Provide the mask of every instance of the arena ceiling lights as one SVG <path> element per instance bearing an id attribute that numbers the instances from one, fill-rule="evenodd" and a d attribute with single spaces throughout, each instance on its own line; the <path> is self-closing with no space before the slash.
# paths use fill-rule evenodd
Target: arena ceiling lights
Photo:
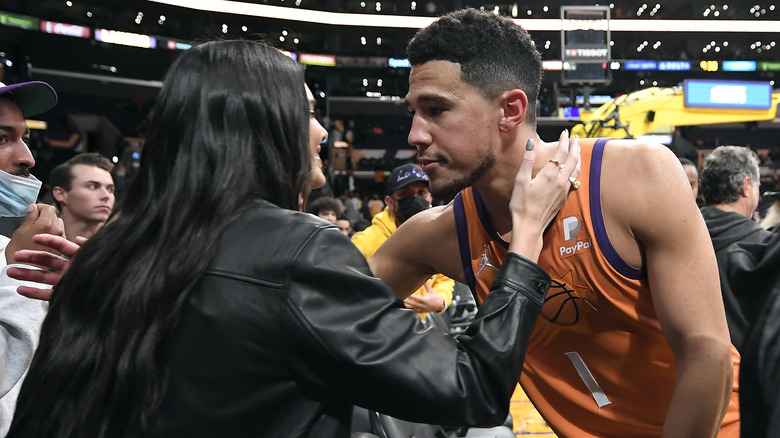
<path id="1" fill-rule="evenodd" d="M 224 0 L 146 0 L 153 2 L 197 10 L 276 19 L 333 25 L 348 26 L 395 28 L 418 29 L 428 26 L 436 17 L 403 16 L 395 15 L 347 13 L 329 12 Z M 717 32 L 730 33 L 780 33 L 780 20 L 669 20 L 611 19 L 609 23 L 609 31 L 617 32 L 713 32 L 713 24 L 717 23 Z M 531 31 L 561 31 L 563 25 L 561 19 L 514 19 L 525 29 Z"/>

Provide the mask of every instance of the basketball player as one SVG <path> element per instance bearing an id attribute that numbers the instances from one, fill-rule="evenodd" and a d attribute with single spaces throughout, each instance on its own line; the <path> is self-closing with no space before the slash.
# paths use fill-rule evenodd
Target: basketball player
<path id="1" fill-rule="evenodd" d="M 647 437 L 738 436 L 739 426 L 736 387 L 731 384 L 740 359 L 730 343 L 718 281 L 717 266 L 705 225 L 692 197 L 690 186 L 677 158 L 664 146 L 629 140 L 582 140 L 582 171 L 566 203 L 545 234 L 539 263 L 556 282 L 534 328 L 520 382 L 536 407 L 559 437 Z M 483 300 L 507 250 L 511 227 L 509 203 L 514 177 L 521 163 L 526 142 L 534 142 L 539 149 L 535 172 L 547 166 L 565 167 L 551 158 L 557 144 L 542 142 L 535 128 L 535 105 L 542 76 L 540 56 L 528 34 L 511 21 L 490 13 L 471 9 L 450 13 L 420 32 L 409 44 L 408 53 L 412 65 L 406 101 L 414 116 L 408 142 L 417 147 L 419 160 L 430 179 L 430 189 L 438 199 L 457 195 L 451 204 L 421 212 L 398 229 L 370 260 L 371 270 L 404 298 L 436 271 L 465 283 Z"/>

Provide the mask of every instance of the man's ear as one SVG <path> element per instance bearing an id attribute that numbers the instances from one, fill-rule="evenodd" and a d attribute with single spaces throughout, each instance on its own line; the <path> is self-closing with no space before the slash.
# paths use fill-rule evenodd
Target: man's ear
<path id="1" fill-rule="evenodd" d="M 386 195 L 384 199 L 384 202 L 387 207 L 389 207 L 390 210 L 394 212 L 396 210 L 395 209 L 392 196 Z"/>
<path id="2" fill-rule="evenodd" d="M 500 128 L 502 132 L 508 132 L 514 129 L 524 121 L 528 110 L 528 97 L 521 89 L 514 89 L 506 92 L 501 96 L 503 115 L 500 122 Z"/>
<path id="3" fill-rule="evenodd" d="M 66 192 L 62 187 L 56 186 L 52 188 L 52 194 L 53 196 L 58 202 L 63 203 L 64 200 L 66 196 Z"/>
<path id="4" fill-rule="evenodd" d="M 741 196 L 744 197 L 748 197 L 751 195 L 752 191 L 752 183 L 751 178 L 747 176 L 743 178 L 742 185 L 742 191 Z"/>

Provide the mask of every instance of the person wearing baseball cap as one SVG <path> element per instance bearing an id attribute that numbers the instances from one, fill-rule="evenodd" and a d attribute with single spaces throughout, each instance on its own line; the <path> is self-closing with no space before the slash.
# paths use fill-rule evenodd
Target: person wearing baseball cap
<path id="1" fill-rule="evenodd" d="M 35 81 L 7 85 L 0 83 L 0 140 L 2 144 L 0 151 L 0 219 L 0 235 L 8 237 L 21 225 L 22 218 L 28 213 L 28 206 L 35 203 L 42 183 L 30 174 L 30 169 L 36 164 L 28 145 L 30 131 L 24 119 L 42 113 L 53 107 L 57 101 L 57 95 L 51 86 L 45 82 Z"/>
<path id="2" fill-rule="evenodd" d="M 40 233 L 62 234 L 63 226 L 53 205 L 35 204 L 42 183 L 29 173 L 35 162 L 28 145 L 31 133 L 24 119 L 51 109 L 57 103 L 57 95 L 51 86 L 44 82 L 35 81 L 7 85 L 0 83 L 0 268 L 0 326 L 0 366 L 4 371 L 0 376 L 0 436 L 4 436 L 10 424 L 18 392 L 38 343 L 41 324 L 47 313 L 48 304 L 17 294 L 17 286 L 23 283 L 8 278 L 4 265 L 14 263 L 13 254 L 18 249 L 37 249 L 31 240 L 33 235 Z"/>
<path id="3" fill-rule="evenodd" d="M 368 260 L 384 241 L 403 223 L 414 215 L 431 207 L 432 196 L 428 186 L 428 177 L 419 165 L 409 163 L 397 167 L 393 169 L 387 182 L 388 193 L 385 197 L 386 208 L 372 218 L 372 224 L 364 230 L 353 234 L 352 241 Z M 441 313 L 451 304 L 454 287 L 454 280 L 440 274 L 435 274 L 412 295 L 405 300 L 406 307 L 417 312 L 421 319 L 425 320 L 427 313 L 432 312 Z"/>

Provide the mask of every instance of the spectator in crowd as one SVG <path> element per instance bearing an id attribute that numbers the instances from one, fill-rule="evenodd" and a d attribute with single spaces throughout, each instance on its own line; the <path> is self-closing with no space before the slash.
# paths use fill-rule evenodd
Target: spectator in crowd
<path id="1" fill-rule="evenodd" d="M 57 103 L 56 93 L 47 83 L 36 81 L 7 85 L 0 83 L 0 130 L 3 146 L 0 152 L 0 195 L 0 235 L 10 238 L 13 233 L 19 226 L 28 213 L 28 206 L 35 203 L 42 183 L 30 173 L 30 169 L 35 165 L 35 161 L 27 143 L 30 141 L 30 131 L 24 119 L 46 111 Z"/>
<path id="2" fill-rule="evenodd" d="M 368 203 L 368 207 L 369 213 L 371 218 L 383 211 L 385 205 L 380 198 L 379 193 L 373 193 L 371 198 Z"/>
<path id="3" fill-rule="evenodd" d="M 692 161 L 686 158 L 680 157 L 679 160 L 681 164 L 691 186 L 693 196 L 697 203 L 700 207 L 701 198 L 699 195 L 699 177 L 698 166 Z"/>
<path id="4" fill-rule="evenodd" d="M 57 103 L 57 95 L 51 86 L 44 82 L 34 81 L 8 85 L 0 83 L 0 137 L 5 145 L 0 151 L 0 246 L 4 251 L 6 256 L 4 262 L 13 263 L 13 252 L 18 249 L 32 247 L 31 236 L 39 232 L 62 233 L 61 221 L 56 220 L 55 209 L 35 203 L 42 183 L 30 173 L 30 169 L 36 164 L 27 144 L 30 139 L 30 131 L 25 121 L 26 118 L 47 111 Z"/>
<path id="5" fill-rule="evenodd" d="M 388 192 L 384 201 L 387 206 L 382 212 L 374 216 L 371 225 L 362 231 L 357 233 L 352 237 L 352 241 L 366 258 L 370 258 L 383 242 L 403 223 L 416 214 L 431 207 L 431 196 L 428 185 L 428 177 L 419 166 L 409 163 L 393 169 L 388 180 Z M 454 289 L 454 281 L 446 276 L 436 273 L 411 295 L 404 300 L 406 307 L 416 311 L 423 321 L 429 312 L 443 313 L 451 303 Z"/>
<path id="6" fill-rule="evenodd" d="M 364 218 L 363 217 L 361 211 L 362 205 L 359 197 L 357 193 L 353 191 L 349 191 L 344 194 L 342 200 L 344 207 L 344 214 L 351 223 L 354 223 Z"/>
<path id="7" fill-rule="evenodd" d="M 111 172 L 113 165 L 110 160 L 97 153 L 81 153 L 54 168 L 51 173 L 49 178 L 55 205 L 59 210 L 65 229 L 65 236 L 70 240 L 75 242 L 77 237 L 89 238 L 101 228 L 108 218 L 113 208 L 115 200 L 115 186 Z"/>
<path id="8" fill-rule="evenodd" d="M 525 345 L 549 285 L 549 276 L 532 262 L 539 254 L 542 233 L 565 199 L 571 178 L 578 176 L 579 153 L 561 147 L 553 157 L 568 166 L 564 171 L 549 167 L 531 179 L 535 150 L 527 151 L 513 189 L 511 215 L 515 230 L 495 285 L 466 334 L 454 339 L 426 329 L 389 288 L 373 277 L 364 258 L 331 224 L 297 210 L 309 189 L 325 183 L 316 154 L 327 133 L 311 115 L 307 122 L 304 77 L 299 65 L 276 49 L 255 42 L 226 40 L 200 44 L 182 53 L 166 74 L 136 180 L 106 226 L 75 253 L 76 244 L 54 236 L 36 236 L 36 241 L 55 248 L 70 260 L 46 252 L 22 251 L 16 257 L 45 266 L 53 271 L 23 271 L 22 277 L 54 283 L 62 270 L 70 267 L 56 287 L 37 351 L 21 392 L 8 437 L 214 437 L 347 437 L 353 403 L 411 421 L 442 424 L 498 424 L 504 420 L 525 352 Z"/>
<path id="9" fill-rule="evenodd" d="M 702 168 L 700 182 L 701 194 L 706 205 L 701 211 L 706 223 L 715 252 L 719 269 L 720 283 L 732 344 L 740 349 L 743 344 L 747 323 L 741 307 L 728 282 L 728 247 L 737 242 L 756 242 L 763 241 L 769 233 L 751 218 L 759 202 L 759 159 L 756 153 L 748 148 L 739 146 L 719 146 L 707 155 Z"/>
<path id="10" fill-rule="evenodd" d="M 0 248 L 9 250 L 9 255 L 1 257 L 3 270 L 0 274 L 0 354 L 0 436 L 4 436 L 10 424 L 21 383 L 37 345 L 41 322 L 45 317 L 48 305 L 16 294 L 18 283 L 5 281 L 6 262 L 14 264 L 13 251 L 23 247 L 33 247 L 30 239 L 37 232 L 62 233 L 62 223 L 53 207 L 35 204 L 41 184 L 29 171 L 36 164 L 27 144 L 31 135 L 24 118 L 47 111 L 56 104 L 57 96 L 51 86 L 43 82 L 27 82 L 9 85 L 0 84 L 0 160 Z"/>
<path id="11" fill-rule="evenodd" d="M 739 429 L 735 368 L 740 356 L 731 344 L 719 289 L 716 259 L 701 215 L 691 199 L 691 187 L 677 158 L 669 148 L 659 144 L 607 138 L 572 140 L 572 149 L 582 145 L 582 174 L 571 182 L 573 191 L 539 244 L 543 248 L 539 262 L 555 281 L 533 333 L 520 382 L 527 395 L 557 435 L 569 437 L 594 436 L 737 436 Z M 513 21 L 488 11 L 465 9 L 446 14 L 421 31 L 409 42 L 407 53 L 411 66 L 406 104 L 413 115 L 408 141 L 418 149 L 417 159 L 430 179 L 430 189 L 436 199 L 454 199 L 449 205 L 419 212 L 389 237 L 370 260 L 371 270 L 405 299 L 435 272 L 469 285 L 480 301 L 485 299 L 506 250 L 506 239 L 513 235 L 510 193 L 529 143 L 538 154 L 534 171 L 568 171 L 569 165 L 554 157 L 561 144 L 570 144 L 565 131 L 556 143 L 543 142 L 536 129 L 536 105 L 542 76 L 541 57 L 528 33 Z"/>
<path id="12" fill-rule="evenodd" d="M 350 220 L 344 215 L 340 215 L 336 221 L 335 224 L 339 229 L 341 233 L 348 237 L 352 237 L 353 231 Z"/>
<path id="13" fill-rule="evenodd" d="M 314 200 L 308 205 L 307 210 L 308 212 L 328 221 L 335 224 L 338 217 L 341 215 L 343 207 L 342 203 L 336 198 L 324 196 L 325 197 L 320 197 Z"/>

